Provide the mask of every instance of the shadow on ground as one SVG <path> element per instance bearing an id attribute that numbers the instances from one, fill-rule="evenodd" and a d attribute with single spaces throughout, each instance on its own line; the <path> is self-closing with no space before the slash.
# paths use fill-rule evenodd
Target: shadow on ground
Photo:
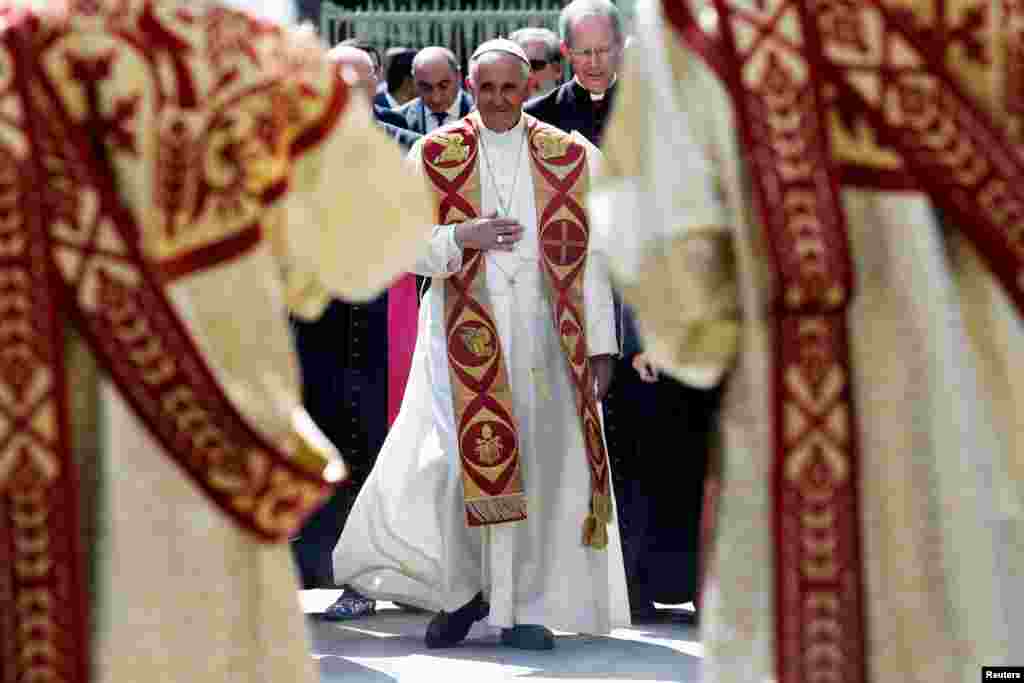
<path id="1" fill-rule="evenodd" d="M 702 654 L 696 628 L 670 612 L 664 620 L 615 631 L 609 636 L 588 636 L 573 634 L 558 634 L 555 651 L 543 652 L 518 651 L 502 646 L 495 630 L 479 622 L 460 646 L 451 649 L 427 650 L 422 637 L 431 615 L 409 614 L 394 608 L 383 608 L 374 616 L 348 622 L 327 622 L 312 616 L 309 620 L 314 656 L 319 662 L 323 683 L 437 682 L 446 683 L 506 681 L 523 679 L 536 683 L 549 680 L 695 683 L 699 678 L 699 667 Z"/>

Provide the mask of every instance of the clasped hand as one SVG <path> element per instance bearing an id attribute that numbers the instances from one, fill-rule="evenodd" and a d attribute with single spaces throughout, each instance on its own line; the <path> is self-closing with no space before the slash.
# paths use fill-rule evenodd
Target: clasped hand
<path id="1" fill-rule="evenodd" d="M 482 250 L 498 250 L 511 251 L 515 249 L 517 243 L 522 239 L 523 228 L 516 219 L 498 217 L 496 211 L 488 216 L 472 219 L 456 225 L 455 232 L 455 239 L 460 248 Z"/>
<path id="2" fill-rule="evenodd" d="M 638 374 L 643 382 L 648 383 L 653 383 L 658 381 L 659 372 L 657 368 L 645 352 L 640 352 L 633 357 L 632 364 L 633 368 Z"/>

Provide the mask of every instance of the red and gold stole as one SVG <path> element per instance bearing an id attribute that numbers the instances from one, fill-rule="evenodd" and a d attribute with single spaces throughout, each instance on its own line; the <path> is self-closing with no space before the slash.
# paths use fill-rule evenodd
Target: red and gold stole
<path id="1" fill-rule="evenodd" d="M 73 451 L 64 325 L 72 320 L 126 402 L 181 471 L 235 524 L 263 542 L 285 542 L 331 491 L 323 451 L 300 432 L 273 443 L 253 429 L 226 394 L 168 296 L 166 284 L 181 264 L 191 262 L 189 273 L 232 260 L 263 238 L 261 221 L 268 205 L 286 189 L 289 164 L 332 132 L 350 98 L 340 78 L 313 79 L 311 73 L 331 74 L 319 49 L 294 49 L 277 28 L 222 9 L 195 17 L 178 4 L 149 0 L 139 13 L 108 14 L 107 3 L 94 3 L 69 15 L 55 4 L 52 17 L 9 6 L 0 8 L 0 109 L 17 112 L 0 120 L 0 398 L 0 681 L 56 680 L 88 683 L 90 676 L 89 600 L 79 520 L 79 479 Z M 196 84 L 212 84 L 219 90 L 234 88 L 230 113 L 257 112 L 260 134 L 274 154 L 239 165 L 243 180 L 218 193 L 233 199 L 255 187 L 250 220 L 193 250 L 167 269 L 142 252 L 140 219 L 124 205 L 107 150 L 142 146 L 129 123 L 137 100 L 124 99 L 108 120 L 100 103 L 100 89 L 126 84 L 114 75 L 136 58 L 140 44 L 153 56 L 179 66 L 174 83 L 178 93 L 192 93 Z M 213 61 L 199 58 L 190 66 L 174 57 L 196 53 L 215 22 L 230 22 L 262 49 L 251 54 L 253 78 L 216 79 L 202 69 Z M 82 95 L 81 108 L 67 106 L 47 65 L 70 70 Z M 104 47 L 99 54 L 82 54 L 73 47 L 79 19 Z M 214 118 L 210 122 L 237 135 L 221 137 L 225 149 L 242 149 L 245 129 Z M 178 94 L 185 102 L 162 102 L 167 108 L 210 114 L 200 99 Z M 149 83 L 138 76 L 126 85 L 142 93 Z M 186 159 L 203 158 L 204 149 L 187 149 Z M 179 179 L 191 166 L 185 162 L 172 177 Z M 194 37 L 194 47 L 177 39 L 185 35 Z M 203 188 L 211 198 L 218 188 Z"/>
<path id="2" fill-rule="evenodd" d="M 702 29 L 684 0 L 662 0 L 663 12 L 681 40 L 702 56 L 730 91 L 777 287 L 774 298 L 773 418 L 775 461 L 772 489 L 774 501 L 777 681 L 799 683 L 823 680 L 864 683 L 868 678 L 860 530 L 859 452 L 846 312 L 856 292 L 840 187 L 923 192 L 958 224 L 1024 316 L 1024 161 L 1019 146 L 1024 120 L 1020 81 L 1024 11 L 1020 2 L 998 3 L 991 0 L 912 0 L 898 4 L 871 0 L 769 0 L 753 3 L 713 0 L 718 19 L 715 33 Z"/>
<path id="3" fill-rule="evenodd" d="M 466 248 L 461 270 L 445 280 L 445 326 L 448 342 L 449 369 L 468 525 L 477 526 L 522 520 L 527 516 L 527 502 L 521 479 L 517 425 L 513 412 L 512 393 L 486 286 L 484 253 Z M 537 209 L 540 252 L 555 328 L 558 333 L 573 384 L 591 477 L 591 507 L 583 525 L 583 545 L 605 548 L 611 510 L 607 457 L 603 443 L 587 350 L 583 287 L 590 227 L 582 204 L 589 180 L 585 149 L 567 134 L 524 114 Z M 437 130 L 424 140 L 422 157 L 425 175 L 436 193 L 438 224 L 459 223 L 481 215 L 481 189 L 478 163 L 480 120 L 475 112 L 454 125 Z"/>

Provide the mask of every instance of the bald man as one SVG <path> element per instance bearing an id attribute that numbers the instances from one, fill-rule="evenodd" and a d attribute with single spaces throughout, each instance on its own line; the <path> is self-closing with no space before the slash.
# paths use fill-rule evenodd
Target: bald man
<path id="1" fill-rule="evenodd" d="M 395 110 L 404 118 L 409 129 L 420 134 L 426 134 L 448 123 L 456 121 L 468 114 L 474 107 L 473 99 L 462 87 L 462 73 L 458 60 L 449 49 L 432 45 L 419 51 L 413 60 L 412 71 L 418 97 Z"/>

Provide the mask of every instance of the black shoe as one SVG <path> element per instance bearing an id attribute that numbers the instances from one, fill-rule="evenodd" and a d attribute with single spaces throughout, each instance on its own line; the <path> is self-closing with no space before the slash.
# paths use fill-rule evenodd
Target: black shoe
<path id="1" fill-rule="evenodd" d="M 646 600 L 630 596 L 630 615 L 631 621 L 635 624 L 650 624 L 657 621 L 659 615 L 657 609 L 654 605 L 653 600 Z"/>
<path id="2" fill-rule="evenodd" d="M 656 622 L 661 615 L 652 602 L 638 603 L 631 606 L 631 622 L 639 624 Z"/>
<path id="3" fill-rule="evenodd" d="M 451 613 L 441 611 L 433 617 L 428 626 L 425 637 L 425 643 L 428 648 L 443 648 L 455 646 L 467 636 L 474 622 L 485 618 L 489 613 L 489 604 L 483 600 L 482 593 L 478 593 L 470 602 Z"/>
<path id="4" fill-rule="evenodd" d="M 680 610 L 675 612 L 672 619 L 674 623 L 689 625 L 699 627 L 700 623 L 700 611 L 690 611 Z"/>
<path id="5" fill-rule="evenodd" d="M 554 634 L 547 628 L 541 625 L 517 625 L 511 628 L 503 628 L 501 634 L 501 641 L 503 645 L 519 649 L 540 651 L 553 649 L 555 645 Z"/>

